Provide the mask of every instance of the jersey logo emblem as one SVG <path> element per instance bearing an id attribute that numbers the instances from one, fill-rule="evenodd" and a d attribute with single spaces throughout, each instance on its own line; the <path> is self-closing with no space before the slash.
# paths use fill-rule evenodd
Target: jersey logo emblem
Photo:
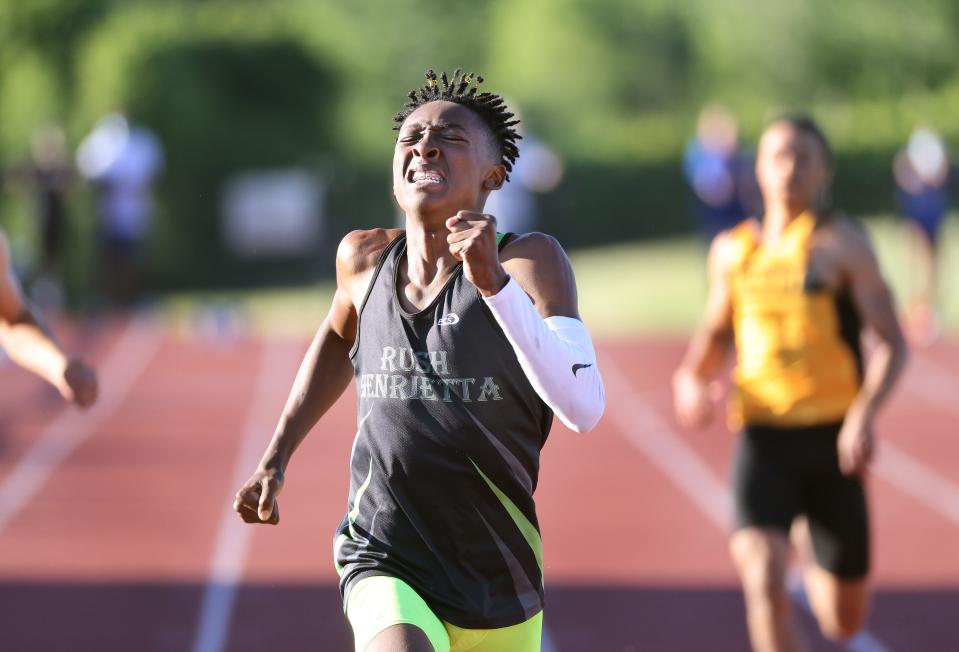
<path id="1" fill-rule="evenodd" d="M 580 369 L 587 368 L 593 366 L 591 362 L 590 364 L 573 364 L 572 367 L 572 372 L 575 377 L 577 372 Z"/>
<path id="2" fill-rule="evenodd" d="M 456 313 L 450 312 L 445 315 L 437 320 L 437 325 L 455 325 L 460 321 L 460 317 Z"/>

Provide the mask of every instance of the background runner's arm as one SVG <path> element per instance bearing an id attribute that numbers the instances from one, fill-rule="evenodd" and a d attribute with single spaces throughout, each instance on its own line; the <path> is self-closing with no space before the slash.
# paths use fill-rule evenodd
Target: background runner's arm
<path id="1" fill-rule="evenodd" d="M 904 367 L 907 355 L 905 340 L 899 324 L 890 290 L 882 276 L 877 260 L 865 234 L 856 229 L 850 235 L 852 254 L 844 257 L 847 264 L 847 275 L 855 304 L 864 326 L 869 328 L 877 335 L 879 342 L 868 358 L 860 391 L 852 410 L 862 410 L 869 417 L 873 416 L 889 394 Z"/>
<path id="2" fill-rule="evenodd" d="M 875 448 L 873 422 L 874 416 L 892 388 L 904 365 L 906 354 L 904 339 L 897 320 L 890 292 L 883 279 L 876 259 L 865 233 L 850 223 L 839 223 L 840 237 L 846 282 L 851 290 L 857 310 L 864 324 L 878 336 L 879 343 L 869 356 L 859 393 L 847 412 L 837 442 L 838 463 L 843 474 L 859 475 L 872 458 Z"/>
<path id="3" fill-rule="evenodd" d="M 88 406 L 95 402 L 97 395 L 97 385 L 95 373 L 80 360 L 68 358 L 45 323 L 24 298 L 19 284 L 13 272 L 6 238 L 0 232 L 0 342 L 10 358 L 20 366 L 36 374 L 57 388 L 63 397 L 82 406 Z"/>
<path id="4" fill-rule="evenodd" d="M 714 239 L 710 249 L 708 266 L 710 287 L 704 318 L 694 334 L 682 361 L 673 377 L 674 407 L 678 420 L 687 427 L 698 427 L 704 425 L 711 416 L 713 397 L 718 394 L 718 386 L 713 390 L 709 384 L 722 370 L 733 343 L 731 298 L 727 275 L 727 236 L 721 234 Z"/>
<path id="5" fill-rule="evenodd" d="M 575 280 L 570 263 L 560 244 L 552 237 L 536 233 L 523 236 L 504 250 L 502 265 L 511 278 L 497 294 L 484 299 L 510 342 L 519 362 L 531 384 L 541 398 L 567 427 L 578 432 L 590 431 L 601 418 L 605 408 L 605 392 L 589 332 L 579 319 Z"/>

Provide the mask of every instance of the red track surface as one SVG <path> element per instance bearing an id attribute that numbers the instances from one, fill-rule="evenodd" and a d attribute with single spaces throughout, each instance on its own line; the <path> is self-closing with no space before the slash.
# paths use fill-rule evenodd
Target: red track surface
<path id="1" fill-rule="evenodd" d="M 289 470 L 280 526 L 236 528 L 228 514 L 238 472 L 251 472 L 253 462 L 239 460 L 248 431 L 256 455 L 268 439 L 306 342 L 210 341 L 168 333 L 140 323 L 110 322 L 93 329 L 68 329 L 67 340 L 102 361 L 130 327 L 158 340 L 159 348 L 145 350 L 144 370 L 96 427 L 60 461 L 39 455 L 49 475 L 0 530 L 0 649 L 15 651 L 193 650 L 202 620 L 216 633 L 223 624 L 221 650 L 351 650 L 351 638 L 341 614 L 331 556 L 332 531 L 346 509 L 347 463 L 355 425 L 352 393 L 343 398 L 301 448 Z M 720 514 L 708 514 L 691 499 L 688 483 L 624 432 L 638 405 L 660 420 L 659 436 L 686 446 L 723 482 L 734 438 L 718 424 L 706 433 L 681 433 L 671 424 L 667 379 L 682 350 L 679 341 L 605 343 L 601 348 L 601 367 L 615 368 L 623 381 L 611 388 L 607 417 L 594 433 L 579 436 L 557 425 L 544 452 L 538 501 L 547 568 L 547 627 L 557 650 L 682 652 L 747 650 L 742 604 L 726 550 Z M 876 598 L 869 629 L 888 649 L 900 652 L 959 651 L 959 503 L 949 502 L 959 495 L 959 345 L 943 345 L 919 356 L 940 372 L 932 388 L 916 364 L 882 420 L 880 433 L 923 472 L 910 475 L 901 458 L 878 466 L 869 483 L 874 525 Z M 20 488 L 6 482 L 42 438 L 57 440 L 49 424 L 68 430 L 83 419 L 38 381 L 7 363 L 0 372 L 0 501 L 10 504 Z M 228 596 L 224 620 L 202 611 L 204 596 Z M 939 478 L 926 495 L 903 488 L 903 477 L 921 488 L 929 477 Z M 208 590 L 215 557 L 223 590 Z M 221 567 L 234 562 L 236 592 Z M 117 390 L 107 374 L 101 379 L 107 393 Z M 816 638 L 816 650 L 834 649 Z"/>

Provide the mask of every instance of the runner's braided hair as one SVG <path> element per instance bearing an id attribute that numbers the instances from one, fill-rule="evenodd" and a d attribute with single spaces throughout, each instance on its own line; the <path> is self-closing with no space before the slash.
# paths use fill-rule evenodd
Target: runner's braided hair
<path id="1" fill-rule="evenodd" d="M 418 108 L 430 102 L 443 100 L 466 106 L 479 116 L 492 132 L 502 156 L 501 163 L 507 171 L 505 181 L 509 181 L 509 173 L 520 154 L 516 142 L 523 137 L 517 133 L 515 127 L 520 121 L 510 112 L 501 96 L 487 92 L 478 93 L 478 89 L 485 79 L 481 76 L 473 73 L 464 74 L 458 67 L 449 78 L 444 71 L 438 79 L 432 68 L 425 72 L 426 84 L 418 89 L 410 91 L 407 95 L 408 100 L 404 110 L 394 116 L 394 130 L 399 130 L 408 116 Z"/>

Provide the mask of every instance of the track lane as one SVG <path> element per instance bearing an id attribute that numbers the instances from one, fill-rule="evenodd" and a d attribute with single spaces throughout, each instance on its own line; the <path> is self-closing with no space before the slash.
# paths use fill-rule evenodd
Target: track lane
<path id="1" fill-rule="evenodd" d="M 0 535 L 0 612 L 6 639 L 19 650 L 185 650 L 192 642 L 217 531 L 247 411 L 253 399 L 261 342 L 241 341 L 218 347 L 200 339 L 170 337 L 116 416 L 69 458 L 31 504 L 28 516 Z M 580 436 L 556 425 L 544 452 L 538 501 L 547 567 L 547 622 L 558 650 L 646 650 L 689 652 L 725 642 L 740 650 L 745 634 L 741 602 L 722 533 L 706 523 L 696 509 L 607 422 L 595 432 Z M 350 391 L 298 451 L 282 498 L 284 523 L 278 528 L 255 528 L 238 591 L 226 649 L 350 649 L 330 561 L 332 530 L 345 511 L 348 456 L 356 422 Z M 896 650 L 949 650 L 955 640 L 950 615 L 959 605 L 954 551 L 959 548 L 955 528 L 926 506 L 879 478 L 872 478 L 878 596 L 872 622 L 878 634 Z M 947 414 L 915 400 L 895 401 L 883 417 L 883 435 L 950 479 L 956 478 L 952 441 L 941 441 L 953 424 Z M 668 376 L 682 351 L 679 342 L 602 343 L 601 351 L 629 369 L 631 384 L 664 420 L 669 418 Z M 37 386 L 21 377 L 20 401 L 6 403 L 9 436 L 26 443 L 50 418 L 38 404 L 24 397 L 36 396 Z M 705 433 L 680 433 L 718 477 L 726 477 L 729 451 L 735 440 L 720 424 Z M 277 415 L 292 376 L 277 391 Z M 936 359 L 942 365 L 954 364 L 941 350 Z M 0 382 L 12 371 L 0 366 Z"/>

